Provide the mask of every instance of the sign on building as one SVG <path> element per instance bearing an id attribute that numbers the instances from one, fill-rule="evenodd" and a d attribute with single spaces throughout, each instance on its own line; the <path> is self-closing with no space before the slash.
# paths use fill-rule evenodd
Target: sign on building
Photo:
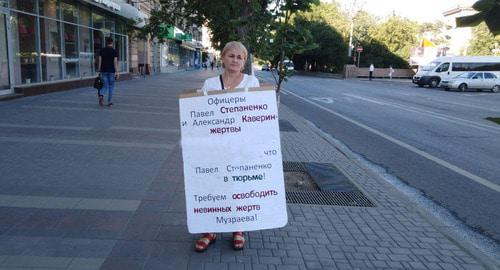
<path id="1" fill-rule="evenodd" d="M 287 222 L 287 216 L 277 108 L 275 90 L 270 88 L 255 88 L 248 91 L 211 91 L 206 95 L 195 93 L 181 95 L 179 102 L 180 107 L 181 139 L 184 173 L 187 219 L 189 233 L 248 231 L 284 227 Z"/>

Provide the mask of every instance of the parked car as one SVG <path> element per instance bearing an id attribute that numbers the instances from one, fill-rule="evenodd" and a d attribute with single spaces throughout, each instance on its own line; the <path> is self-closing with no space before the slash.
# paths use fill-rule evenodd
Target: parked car
<path id="1" fill-rule="evenodd" d="M 446 90 L 457 89 L 463 92 L 468 89 L 472 89 L 483 90 L 483 89 L 490 90 L 495 93 L 500 92 L 500 80 L 494 73 L 488 72 L 467 72 L 451 79 L 441 81 L 441 86 Z"/>
<path id="2" fill-rule="evenodd" d="M 262 71 L 270 71 L 270 68 L 268 64 L 263 64 L 261 68 Z"/>
<path id="3" fill-rule="evenodd" d="M 294 65 L 293 61 L 289 60 L 284 60 L 283 63 L 286 69 L 290 71 L 293 71 L 294 69 Z"/>
<path id="4" fill-rule="evenodd" d="M 496 56 L 460 56 L 452 57 L 446 56 L 444 57 L 439 57 L 435 59 L 427 65 L 420 67 L 418 71 L 413 78 L 412 82 L 420 87 L 427 85 L 432 88 L 440 86 L 440 82 L 449 80 L 465 72 L 490 72 L 500 76 L 500 57 Z"/>

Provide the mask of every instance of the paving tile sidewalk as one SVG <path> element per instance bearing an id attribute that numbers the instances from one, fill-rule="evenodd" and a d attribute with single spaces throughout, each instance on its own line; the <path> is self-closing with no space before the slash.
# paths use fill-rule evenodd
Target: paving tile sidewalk
<path id="1" fill-rule="evenodd" d="M 127 250 L 123 255 L 129 255 L 131 251 L 148 249 L 149 255 L 144 264 L 145 269 L 230 269 L 416 269 L 485 269 L 482 264 L 453 240 L 442 233 L 390 187 L 340 151 L 338 147 L 283 104 L 280 108 L 280 118 L 289 121 L 299 132 L 282 132 L 282 148 L 284 161 L 333 163 L 369 196 L 378 206 L 370 208 L 300 205 L 289 205 L 289 224 L 285 228 L 252 232 L 248 233 L 248 244 L 244 251 L 236 252 L 230 248 L 230 235 L 226 234 L 206 252 L 201 254 L 193 252 L 193 243 L 197 236 L 188 235 L 185 223 L 184 190 L 182 179 L 182 166 L 179 147 L 175 149 L 151 186 L 149 192 L 136 213 L 138 217 L 129 224 L 128 229 L 134 232 L 141 228 L 145 230 L 159 226 L 159 234 L 150 233 L 133 236 L 140 238 L 141 242 L 123 241 L 122 245 L 117 245 L 104 265 L 104 269 L 115 269 L 123 263 L 123 258 L 113 256 Z M 167 209 L 161 209 L 162 216 L 156 212 L 163 201 L 172 201 Z M 151 222 L 144 221 L 153 218 Z"/>
<path id="2" fill-rule="evenodd" d="M 187 232 L 181 157 L 177 111 L 177 95 L 181 90 L 200 86 L 204 78 L 215 74 L 202 71 L 161 75 L 118 83 L 114 108 L 104 111 L 95 107 L 95 96 L 88 88 L 26 99 L 19 99 L 5 106 L 35 110 L 43 108 L 46 115 L 31 115 L 30 121 L 46 129 L 54 128 L 50 118 L 57 115 L 60 132 L 43 131 L 35 138 L 24 135 L 13 138 L 5 136 L 2 140 L 11 144 L 24 143 L 37 146 L 31 155 L 44 150 L 46 160 L 37 160 L 43 167 L 55 160 L 69 168 L 54 168 L 45 186 L 34 185 L 26 180 L 20 184 L 9 186 L 0 193 L 0 269 L 118 269 L 171 269 L 216 270 L 341 269 L 487 269 L 482 256 L 470 251 L 467 244 L 447 233 L 443 225 L 424 214 L 388 184 L 357 162 L 351 154 L 284 105 L 280 106 L 280 118 L 291 123 L 299 132 L 281 132 L 283 161 L 332 163 L 377 205 L 371 208 L 288 204 L 289 224 L 281 229 L 248 232 L 247 245 L 243 251 L 233 251 L 230 245 L 230 234 L 220 234 L 221 238 L 205 253 L 194 253 L 193 244 L 197 236 Z M 16 148 L 5 147 L 6 155 L 15 160 L 9 166 L 22 159 Z M 103 162 L 108 162 L 110 173 L 94 173 L 90 168 L 101 166 Z M 81 130 L 64 122 L 77 119 Z M 96 152 L 106 157 L 95 162 Z M 76 176 L 78 181 L 67 183 L 71 178 L 66 175 Z M 55 150 L 60 150 L 61 158 L 51 154 Z M 11 125 L 11 129 L 24 127 Z M 33 199 L 41 204 L 34 206 Z M 27 111 L 19 110 L 17 116 Z M 83 168 L 74 164 L 85 164 Z"/>

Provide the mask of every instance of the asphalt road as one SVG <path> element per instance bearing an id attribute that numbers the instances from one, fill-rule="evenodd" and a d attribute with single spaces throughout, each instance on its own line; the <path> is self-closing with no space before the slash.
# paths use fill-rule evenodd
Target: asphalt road
<path id="1" fill-rule="evenodd" d="M 285 90 L 281 96 L 281 102 L 295 111 L 372 163 L 386 169 L 387 173 L 421 191 L 430 199 L 449 210 L 467 225 L 487 236 L 500 242 L 500 125 L 484 119 L 488 117 L 500 117 L 500 95 L 489 92 L 447 92 L 436 89 L 418 88 L 408 82 L 399 82 L 356 80 L 341 80 L 301 76 L 294 76 L 283 86 Z M 257 76 L 268 80 L 272 79 L 269 72 L 259 72 Z"/>

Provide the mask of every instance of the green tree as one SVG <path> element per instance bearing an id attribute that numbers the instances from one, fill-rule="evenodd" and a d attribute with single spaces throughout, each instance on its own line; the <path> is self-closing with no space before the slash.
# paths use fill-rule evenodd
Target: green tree
<path id="1" fill-rule="evenodd" d="M 500 0 L 479 0 L 472 6 L 478 13 L 469 16 L 459 17 L 456 18 L 456 23 L 457 27 L 471 27 L 476 26 L 484 21 L 493 35 L 500 35 Z"/>
<path id="2" fill-rule="evenodd" d="M 367 43 L 371 38 L 370 36 L 373 31 L 373 29 L 378 23 L 378 18 L 372 15 L 365 11 L 361 10 L 353 18 L 354 22 L 353 37 L 354 43 L 358 42 L 359 43 Z"/>
<path id="3" fill-rule="evenodd" d="M 500 42 L 500 36 L 494 36 L 488 29 L 485 23 L 481 23 L 473 29 L 472 38 L 470 42 L 470 45 L 467 52 L 470 55 L 474 55 L 478 56 L 485 55 L 494 55 L 492 54 L 498 55 L 499 46 Z"/>
<path id="4" fill-rule="evenodd" d="M 346 54 L 348 46 L 346 40 L 348 29 L 348 22 L 345 15 L 340 10 L 337 4 L 333 3 L 322 3 L 319 5 L 313 6 L 310 11 L 298 13 L 294 20 L 294 25 L 299 28 L 306 29 L 311 33 L 315 46 L 310 48 L 295 56 L 293 61 L 301 68 L 307 69 L 309 65 L 313 71 L 330 72 L 338 72 L 342 70 L 343 66 L 348 60 Z"/>
<path id="5" fill-rule="evenodd" d="M 266 38 L 261 39 L 262 43 L 260 47 L 261 51 L 257 53 L 261 59 L 273 63 L 277 68 L 277 74 L 272 73 L 277 86 L 276 90 L 279 95 L 282 82 L 287 80 L 291 73 L 284 65 L 284 59 L 292 59 L 294 55 L 311 48 L 315 46 L 311 41 L 310 33 L 305 29 L 295 27 L 292 23 L 292 19 L 294 15 L 301 11 L 309 10 L 313 6 L 319 4 L 319 0 L 278 0 L 273 2 L 271 12 L 275 19 L 267 25 L 271 30 L 267 32 Z"/>
<path id="6" fill-rule="evenodd" d="M 258 46 L 258 37 L 265 31 L 266 25 L 274 19 L 268 7 L 272 1 L 264 0 L 244 0 L 236 1 L 214 0 L 192 0 L 188 1 L 182 0 L 159 0 L 160 5 L 159 8 L 152 11 L 149 21 L 143 31 L 143 35 L 149 34 L 154 37 L 162 38 L 165 26 L 170 25 L 174 25 L 189 33 L 192 25 L 207 25 L 212 31 L 211 41 L 214 47 L 220 50 L 228 42 L 234 40 L 239 40 L 246 46 L 250 54 L 254 53 L 254 48 Z M 250 73 L 251 63 L 251 57 L 249 57 L 245 69 L 245 73 Z"/>
<path id="7" fill-rule="evenodd" d="M 416 23 L 404 18 L 397 16 L 392 16 L 390 19 L 374 28 L 371 34 L 372 39 L 384 45 L 388 50 L 404 60 L 408 61 L 410 57 L 410 51 L 417 43 L 417 35 L 418 31 Z"/>

